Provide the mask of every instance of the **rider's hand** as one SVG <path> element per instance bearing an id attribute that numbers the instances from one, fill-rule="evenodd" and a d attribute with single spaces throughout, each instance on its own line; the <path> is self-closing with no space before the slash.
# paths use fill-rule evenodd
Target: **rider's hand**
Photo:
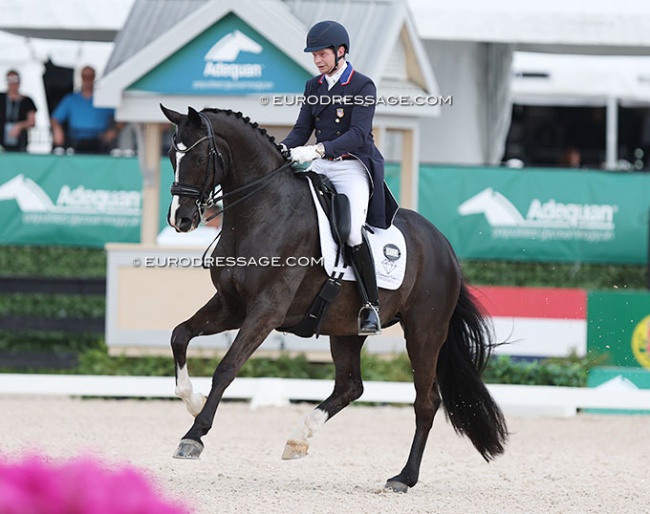
<path id="1" fill-rule="evenodd" d="M 311 145 L 307 146 L 302 146 L 291 149 L 290 153 L 292 161 L 299 163 L 303 163 L 310 162 L 318 158 L 322 158 L 323 155 L 317 145 Z"/>

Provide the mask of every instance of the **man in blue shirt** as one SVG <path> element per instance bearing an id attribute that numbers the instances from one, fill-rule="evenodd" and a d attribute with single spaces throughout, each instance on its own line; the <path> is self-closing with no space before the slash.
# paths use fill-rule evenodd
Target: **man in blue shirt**
<path id="1" fill-rule="evenodd" d="M 70 93 L 64 97 L 53 112 L 51 121 L 53 134 L 53 147 L 71 146 L 78 153 L 107 153 L 111 148 L 118 133 L 118 128 L 114 122 L 114 110 L 109 108 L 98 108 L 93 105 L 93 99 L 95 71 L 91 66 L 85 66 L 81 73 L 82 83 L 80 92 Z M 68 126 L 67 139 L 63 126 L 66 122 Z"/>
<path id="2" fill-rule="evenodd" d="M 363 303 L 359 316 L 359 335 L 380 334 L 379 299 L 373 260 L 369 246 L 363 234 L 364 224 L 384 229 L 391 225 L 398 207 L 397 203 L 384 181 L 384 159 L 374 143 L 372 129 L 377 94 L 375 85 L 370 78 L 356 71 L 345 58 L 350 49 L 349 35 L 342 25 L 334 21 L 322 21 L 313 26 L 308 33 L 305 51 L 311 53 L 320 74 L 306 82 L 305 99 L 293 129 L 282 143 L 293 161 L 301 163 L 310 162 L 309 169 L 327 176 L 339 193 L 348 197 L 351 214 L 351 231 L 345 249 L 348 260 L 355 272 Z M 304 146 L 315 131 L 317 144 Z"/>

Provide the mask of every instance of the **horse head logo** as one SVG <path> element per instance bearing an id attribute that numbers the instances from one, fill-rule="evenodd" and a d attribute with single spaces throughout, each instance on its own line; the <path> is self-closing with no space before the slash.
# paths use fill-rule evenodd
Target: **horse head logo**
<path id="1" fill-rule="evenodd" d="M 19 174 L 0 186 L 0 201 L 5 200 L 15 200 L 18 204 L 18 206 L 22 212 L 46 212 L 53 209 L 54 206 L 52 201 L 38 184 L 29 178 L 25 178 L 23 174 Z"/>
<path id="2" fill-rule="evenodd" d="M 218 42 L 213 45 L 204 58 L 207 61 L 218 61 L 231 62 L 236 60 L 240 52 L 248 52 L 258 54 L 263 50 L 263 47 L 255 41 L 238 30 L 234 31 L 222 37 Z"/>
<path id="3" fill-rule="evenodd" d="M 522 225 L 525 221 L 522 215 L 517 209 L 506 197 L 490 188 L 487 188 L 474 196 L 462 203 L 458 208 L 458 213 L 462 216 L 473 214 L 484 214 L 488 223 L 492 226 L 513 226 Z"/>

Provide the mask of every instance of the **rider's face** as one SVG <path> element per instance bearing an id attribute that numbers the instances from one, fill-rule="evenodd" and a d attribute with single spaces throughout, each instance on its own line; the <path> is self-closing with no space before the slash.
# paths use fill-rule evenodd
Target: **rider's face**
<path id="1" fill-rule="evenodd" d="M 335 55 L 334 50 L 330 48 L 327 48 L 319 51 L 312 52 L 314 62 L 320 73 L 330 75 L 335 71 Z M 339 47 L 338 52 L 341 58 L 345 53 L 344 47 Z"/>

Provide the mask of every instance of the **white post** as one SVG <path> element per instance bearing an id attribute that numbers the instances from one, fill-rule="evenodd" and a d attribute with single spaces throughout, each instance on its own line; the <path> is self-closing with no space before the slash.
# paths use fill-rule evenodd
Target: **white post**
<path id="1" fill-rule="evenodd" d="M 161 125 L 157 123 L 147 123 L 144 127 L 144 146 L 141 151 L 144 154 L 140 161 L 143 175 L 143 184 L 141 234 L 141 244 L 155 244 L 159 229 L 159 199 L 160 177 L 160 166 L 162 143 Z"/>
<path id="2" fill-rule="evenodd" d="M 611 96 L 607 98 L 606 119 L 606 159 L 605 168 L 611 170 L 616 168 L 616 163 L 618 158 L 617 154 L 618 138 L 618 102 L 616 97 Z"/>
<path id="3" fill-rule="evenodd" d="M 402 130 L 402 160 L 400 184 L 400 195 L 399 202 L 402 207 L 417 210 L 418 206 L 419 172 L 419 135 L 416 128 L 411 128 Z"/>

